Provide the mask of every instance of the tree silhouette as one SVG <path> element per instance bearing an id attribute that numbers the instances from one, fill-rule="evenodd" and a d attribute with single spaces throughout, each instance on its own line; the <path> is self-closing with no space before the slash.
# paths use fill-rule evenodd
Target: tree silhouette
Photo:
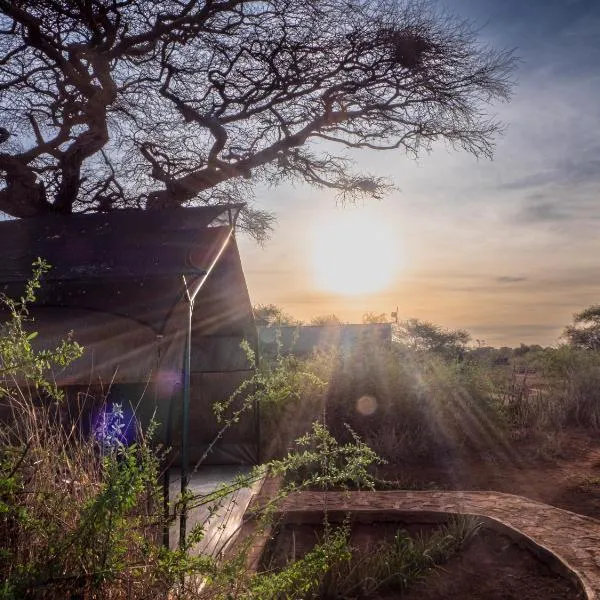
<path id="1" fill-rule="evenodd" d="M 126 207 L 157 209 L 251 198 L 254 183 L 276 184 L 288 178 L 335 190 L 345 199 L 383 194 L 389 182 L 355 171 L 343 148 L 402 150 L 414 155 L 440 138 L 477 155 L 490 155 L 499 124 L 485 113 L 486 104 L 509 96 L 513 55 L 483 47 L 469 24 L 439 15 L 424 2 L 381 0 L 77 0 L 0 0 L 0 173 L 5 182 L 0 192 L 0 211 L 16 217 L 79 211 L 105 211 Z M 269 214 L 248 208 L 242 222 L 261 238 L 271 225 Z"/>
<path id="2" fill-rule="evenodd" d="M 297 326 L 302 324 L 302 322 L 283 310 L 275 304 L 258 304 L 253 307 L 254 316 L 257 324 L 268 327 Z"/>
<path id="3" fill-rule="evenodd" d="M 433 323 L 413 318 L 400 322 L 396 328 L 396 335 L 399 340 L 414 350 L 419 351 L 431 352 L 450 357 L 462 357 L 467 345 L 471 338 L 470 334 L 465 330 L 461 329 L 453 330 L 446 329 Z"/>

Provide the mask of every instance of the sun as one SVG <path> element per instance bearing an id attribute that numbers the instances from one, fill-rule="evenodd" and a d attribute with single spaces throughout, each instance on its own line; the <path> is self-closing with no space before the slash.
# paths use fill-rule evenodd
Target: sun
<path id="1" fill-rule="evenodd" d="M 381 291 L 391 284 L 399 268 L 399 254 L 396 236 L 390 224 L 362 211 L 344 209 L 337 218 L 319 223 L 315 228 L 312 249 L 312 263 L 315 283 L 320 289 L 343 295 L 356 295 L 369 294 Z"/>

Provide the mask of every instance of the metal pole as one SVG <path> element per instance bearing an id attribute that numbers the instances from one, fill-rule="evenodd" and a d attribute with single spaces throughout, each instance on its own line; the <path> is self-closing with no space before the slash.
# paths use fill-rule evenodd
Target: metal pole
<path id="1" fill-rule="evenodd" d="M 193 300 L 188 296 L 188 319 L 184 352 L 183 379 L 182 418 L 181 455 L 181 484 L 182 506 L 180 518 L 179 548 L 183 550 L 185 546 L 187 519 L 187 501 L 186 496 L 189 483 L 188 473 L 189 467 L 189 454 L 188 450 L 189 438 L 189 423 L 190 389 L 191 351 L 191 335 L 193 304 Z"/>
<path id="2" fill-rule="evenodd" d="M 188 474 L 189 468 L 189 418 L 190 394 L 191 348 L 192 318 L 195 298 L 198 293 L 208 278 L 225 249 L 233 233 L 233 228 L 231 227 L 217 254 L 197 285 L 194 290 L 190 292 L 185 276 L 182 276 L 188 307 L 188 318 L 184 353 L 183 376 L 182 419 L 181 452 L 181 484 L 182 506 L 180 520 L 179 546 L 182 551 L 185 547 L 187 520 L 187 502 L 186 497 L 189 484 L 189 478 Z"/>

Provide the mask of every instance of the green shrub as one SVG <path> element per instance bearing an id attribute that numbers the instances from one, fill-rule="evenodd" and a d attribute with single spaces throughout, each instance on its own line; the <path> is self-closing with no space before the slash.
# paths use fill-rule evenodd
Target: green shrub
<path id="1" fill-rule="evenodd" d="M 400 528 L 391 541 L 380 540 L 364 543 L 359 546 L 353 543 L 350 526 L 346 524 L 338 526 L 326 522 L 317 545 L 303 556 L 296 556 L 297 550 L 294 543 L 289 550 L 279 544 L 277 536 L 283 534 L 285 529 L 277 530 L 265 570 L 267 574 L 275 574 L 269 581 L 280 585 L 275 590 L 263 587 L 261 598 L 318 598 L 322 600 L 344 600 L 385 596 L 404 592 L 428 574 L 431 570 L 445 562 L 465 545 L 480 528 L 480 522 L 469 516 L 455 516 L 430 533 L 412 536 Z M 309 566 L 310 577 L 304 580 L 305 587 L 301 589 L 297 582 L 299 565 Z M 292 588 L 297 595 L 289 595 Z M 293 556 L 285 556 L 290 551 Z"/>
<path id="2" fill-rule="evenodd" d="M 332 600 L 356 598 L 368 598 L 380 594 L 406 591 L 412 585 L 422 579 L 435 567 L 443 563 L 464 546 L 480 527 L 480 523 L 472 518 L 459 516 L 452 519 L 429 535 L 410 536 L 405 530 L 399 529 L 391 542 L 380 542 L 373 547 L 359 548 L 350 547 L 351 559 L 339 561 L 326 573 L 322 580 L 318 596 L 322 600 Z"/>
<path id="3" fill-rule="evenodd" d="M 456 451 L 465 445 L 479 447 L 501 431 L 503 426 L 502 412 L 493 394 L 493 384 L 484 368 L 467 362 L 448 360 L 433 353 L 415 352 L 399 346 L 380 347 L 372 345 L 358 345 L 345 355 L 340 355 L 327 387 L 326 404 L 327 425 L 337 437 L 345 435 L 340 425 L 346 423 L 380 455 L 391 461 L 425 459 Z"/>
<path id="4" fill-rule="evenodd" d="M 36 334 L 28 332 L 28 304 L 34 301 L 40 278 L 47 267 L 39 261 L 23 298 L 18 302 L 2 297 L 7 319 L 0 332 L 0 402 L 3 413 L 0 426 L 0 600 L 85 598 L 140 599 L 163 597 L 220 599 L 252 598 L 262 600 L 267 589 L 280 596 L 286 588 L 296 598 L 339 556 L 338 545 L 331 543 L 317 558 L 290 567 L 290 576 L 254 576 L 245 570 L 247 545 L 241 545 L 231 559 L 219 561 L 212 557 L 195 556 L 190 552 L 203 535 L 203 524 L 191 529 L 181 550 L 171 551 L 162 545 L 162 531 L 171 524 L 164 514 L 160 470 L 161 453 L 151 445 L 154 422 L 147 432 L 137 431 L 136 442 L 129 444 L 123 439 L 123 412 L 114 405 L 100 429 L 86 434 L 72 413 L 64 420 L 63 394 L 52 383 L 52 368 L 63 368 L 83 350 L 68 338 L 54 350 L 35 350 L 31 343 Z M 307 486 L 351 480 L 362 486 L 369 485 L 368 464 L 377 458 L 359 439 L 339 445 L 320 423 L 298 441 L 297 450 L 207 494 L 191 495 L 184 500 L 189 509 L 202 505 L 208 506 L 211 513 L 234 491 L 269 473 L 289 479 L 280 494 Z M 256 397 L 273 410 L 307 378 L 286 362 L 269 371 L 260 371 L 251 384 L 259 384 Z M 241 413 L 228 414 L 228 405 L 217 407 L 225 427 L 239 417 Z M 262 524 L 268 524 L 273 503 L 263 511 Z M 289 476 L 294 470 L 310 473 L 306 479 Z M 174 507 L 182 507 L 181 499 L 176 499 Z M 243 385 L 238 394 L 249 390 Z"/>
<path id="5" fill-rule="evenodd" d="M 82 349 L 70 339 L 63 340 L 54 350 L 37 350 L 31 345 L 36 336 L 28 330 L 29 320 L 28 305 L 35 300 L 35 292 L 48 265 L 39 260 L 34 266 L 33 276 L 20 300 L 1 299 L 7 319 L 0 331 L 0 370 L 2 377 L 0 400 L 3 416 L 0 426 L 0 562 L 0 598 L 101 596 L 111 590 L 112 597 L 142 597 L 151 590 L 156 594 L 166 592 L 172 584 L 166 572 L 161 572 L 163 550 L 156 542 L 162 526 L 162 507 L 158 482 L 159 461 L 146 436 L 140 435 L 137 443 L 127 446 L 120 441 L 121 416 L 117 410 L 102 440 L 95 435 L 83 436 L 75 414 L 64 420 L 63 395 L 52 382 L 51 371 L 65 366 L 81 354 Z M 154 577 L 147 578 L 148 568 L 153 569 Z"/>

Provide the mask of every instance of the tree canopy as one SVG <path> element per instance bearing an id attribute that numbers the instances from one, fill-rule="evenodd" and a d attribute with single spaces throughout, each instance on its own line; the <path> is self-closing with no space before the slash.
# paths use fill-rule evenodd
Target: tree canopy
<path id="1" fill-rule="evenodd" d="M 330 314 L 318 315 L 310 319 L 310 325 L 317 326 L 337 326 L 347 324 L 341 319 L 336 314 L 332 313 Z"/>
<path id="2" fill-rule="evenodd" d="M 0 211 L 16 217 L 79 211 L 107 211 L 119 208 L 160 209 L 198 203 L 249 200 L 255 183 L 277 184 L 286 178 L 332 189 L 345 198 L 382 195 L 390 184 L 386 181 L 355 170 L 346 149 L 399 149 L 414 155 L 440 138 L 477 155 L 490 155 L 499 124 L 485 112 L 486 104 L 509 97 L 513 55 L 482 46 L 470 24 L 437 13 L 425 2 L 414 0 L 23 0 L 0 0 L 0 175 L 5 183 L 0 190 Z M 269 214 L 249 208 L 241 221 L 261 239 L 272 224 Z"/>
<path id="3" fill-rule="evenodd" d="M 571 345 L 593 350 L 600 350 L 600 305 L 592 305 L 585 309 L 575 314 L 573 318 L 573 324 L 566 327 L 563 333 L 563 335 Z"/>
<path id="4" fill-rule="evenodd" d="M 370 311 L 363 314 L 362 319 L 362 324 L 373 324 L 390 323 L 390 319 L 386 313 L 378 313 Z"/>
<path id="5" fill-rule="evenodd" d="M 396 328 L 396 336 L 411 349 L 419 351 L 431 352 L 450 357 L 458 357 L 462 356 L 471 338 L 470 334 L 466 331 L 462 329 L 452 330 L 446 329 L 433 323 L 412 318 L 405 321 L 401 321 Z"/>
<path id="6" fill-rule="evenodd" d="M 253 307 L 256 323 L 262 326 L 272 327 L 293 326 L 301 325 L 302 322 L 283 310 L 283 309 L 274 304 L 258 304 Z"/>

